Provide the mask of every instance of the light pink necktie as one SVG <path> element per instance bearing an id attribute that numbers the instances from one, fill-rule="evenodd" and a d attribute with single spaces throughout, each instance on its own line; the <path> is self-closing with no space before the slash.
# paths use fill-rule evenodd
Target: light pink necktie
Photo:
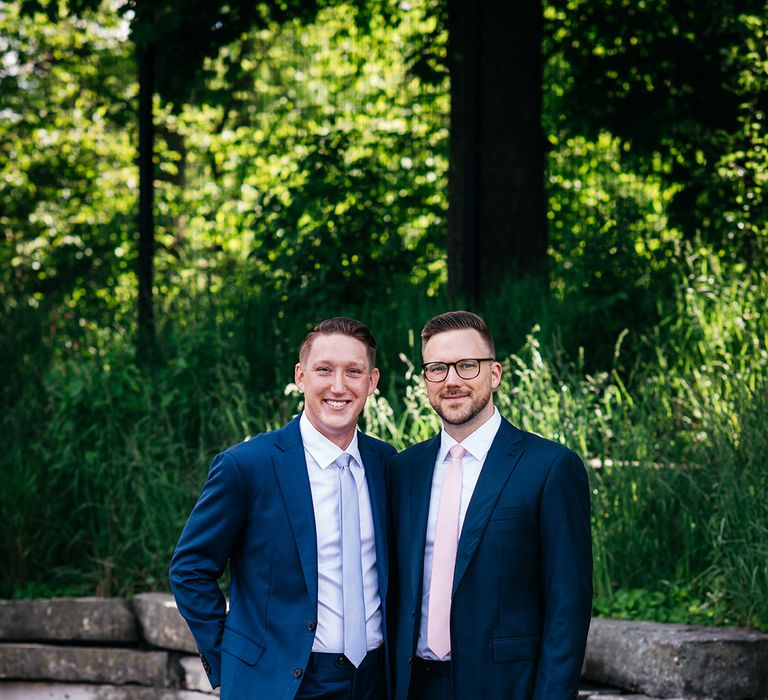
<path id="1" fill-rule="evenodd" d="M 444 478 L 438 513 L 434 543 L 428 613 L 427 645 L 440 660 L 451 651 L 450 630 L 450 620 L 451 598 L 455 565 L 459 536 L 459 519 L 462 485 L 462 459 L 467 451 L 458 443 L 449 450 L 450 460 Z"/>

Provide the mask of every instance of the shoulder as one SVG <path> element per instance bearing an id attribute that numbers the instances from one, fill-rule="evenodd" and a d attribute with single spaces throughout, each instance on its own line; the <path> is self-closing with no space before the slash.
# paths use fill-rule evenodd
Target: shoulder
<path id="1" fill-rule="evenodd" d="M 396 454 L 396 449 L 391 444 L 361 432 L 358 432 L 358 440 L 360 445 L 378 454 L 384 458 L 388 458 Z"/>
<path id="2" fill-rule="evenodd" d="M 583 461 L 574 451 L 562 444 L 528 431 L 522 430 L 503 419 L 495 441 L 496 451 L 506 442 L 510 452 L 520 452 L 519 469 L 542 484 L 567 483 L 585 483 L 587 475 Z"/>
<path id="3" fill-rule="evenodd" d="M 413 445 L 398 453 L 393 454 L 388 461 L 388 465 L 394 474 L 400 471 L 409 471 L 414 464 L 426 463 L 433 464 L 440 442 L 439 434 L 431 438 L 422 442 Z"/>
<path id="4" fill-rule="evenodd" d="M 497 437 L 515 443 L 519 443 L 526 451 L 543 459 L 574 459 L 581 461 L 577 454 L 565 445 L 532 432 L 526 431 L 518 428 L 503 418 Z"/>
<path id="5" fill-rule="evenodd" d="M 228 448 L 220 456 L 228 459 L 237 464 L 243 464 L 270 456 L 276 452 L 283 452 L 298 444 L 302 444 L 298 421 L 296 417 L 287 424 L 277 429 L 258 434 L 251 438 Z"/>

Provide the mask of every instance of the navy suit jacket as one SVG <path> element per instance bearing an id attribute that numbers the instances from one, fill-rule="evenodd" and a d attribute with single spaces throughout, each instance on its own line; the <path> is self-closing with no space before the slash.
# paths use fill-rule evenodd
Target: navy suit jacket
<path id="1" fill-rule="evenodd" d="M 560 445 L 520 430 L 503 419 L 476 484 L 461 532 L 454 575 L 451 617 L 452 673 L 454 696 L 458 700 L 544 700 L 563 700 L 576 697 L 591 613 L 592 577 L 589 488 L 583 463 L 575 453 Z M 394 456 L 389 465 L 390 496 L 394 531 L 392 576 L 397 578 L 390 607 L 395 617 L 393 661 L 396 700 L 406 700 L 420 624 L 424 552 L 432 476 L 440 442 L 440 435 Z"/>
<path id="2" fill-rule="evenodd" d="M 298 417 L 281 428 L 232 447 L 213 459 L 207 481 L 183 531 L 170 566 L 171 589 L 197 643 L 206 672 L 213 687 L 221 685 L 221 699 L 262 698 L 266 700 L 292 700 L 301 684 L 314 640 L 318 606 L 318 577 L 316 532 L 312 498 Z M 364 464 L 374 523 L 377 569 L 382 607 L 388 597 L 388 554 L 384 462 L 395 448 L 359 433 L 359 448 Z M 229 612 L 217 582 L 229 562 L 231 571 Z M 382 617 L 386 622 L 387 610 L 383 608 Z"/>

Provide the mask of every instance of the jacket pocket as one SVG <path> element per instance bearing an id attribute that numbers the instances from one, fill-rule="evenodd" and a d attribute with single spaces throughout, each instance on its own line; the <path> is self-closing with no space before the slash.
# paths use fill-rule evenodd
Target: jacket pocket
<path id="1" fill-rule="evenodd" d="M 264 651 L 264 647 L 260 644 L 236 631 L 225 627 L 223 632 L 221 650 L 233 656 L 250 665 L 254 665 L 258 660 Z"/>
<path id="2" fill-rule="evenodd" d="M 540 635 L 533 635 L 531 636 L 526 636 L 499 638 L 492 639 L 492 645 L 493 657 L 495 662 L 508 662 L 524 660 L 535 660 L 539 657 L 540 641 Z"/>
<path id="3" fill-rule="evenodd" d="M 515 519 L 523 517 L 528 513 L 528 506 L 523 504 L 520 505 L 502 506 L 497 506 L 492 512 L 490 520 L 492 521 L 512 519 Z"/>

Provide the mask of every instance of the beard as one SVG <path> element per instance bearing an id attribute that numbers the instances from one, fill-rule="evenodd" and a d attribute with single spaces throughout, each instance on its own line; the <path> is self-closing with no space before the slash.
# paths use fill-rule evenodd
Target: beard
<path id="1" fill-rule="evenodd" d="M 442 399 L 440 395 L 434 399 L 430 398 L 430 403 L 432 407 L 444 422 L 451 425 L 462 425 L 471 421 L 481 413 L 487 406 L 491 400 L 491 392 L 487 392 L 474 397 L 470 396 L 471 400 L 469 404 L 455 407 L 451 407 L 443 404 Z M 446 392 L 446 396 L 456 395 Z"/>

